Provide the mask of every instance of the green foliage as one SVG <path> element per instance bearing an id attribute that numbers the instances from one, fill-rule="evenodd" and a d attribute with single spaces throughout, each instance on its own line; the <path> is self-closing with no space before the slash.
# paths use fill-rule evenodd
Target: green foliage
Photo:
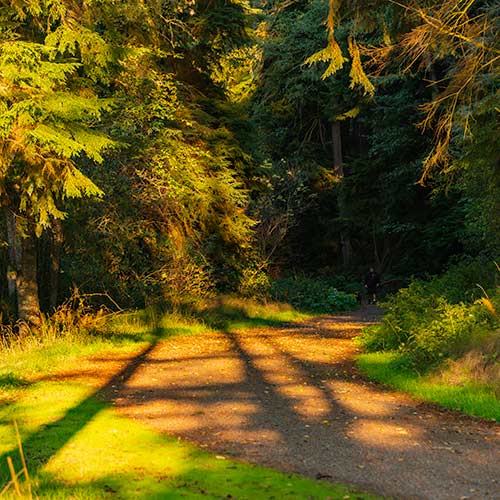
<path id="1" fill-rule="evenodd" d="M 476 338 L 480 338 L 485 332 L 493 331 L 499 326 L 497 313 L 500 297 L 495 285 L 497 271 L 494 264 L 483 259 L 459 264 L 451 268 L 443 276 L 426 281 L 418 280 L 413 281 L 410 286 L 399 291 L 384 304 L 385 314 L 381 324 L 366 328 L 358 341 L 369 351 L 396 350 L 409 355 L 415 366 L 424 367 L 463 352 Z M 485 302 L 476 300 L 485 292 L 478 286 L 478 282 L 487 289 L 490 289 L 491 311 L 485 306 Z"/>
<path id="2" fill-rule="evenodd" d="M 421 105 L 445 89 L 445 79 L 430 89 L 426 80 L 465 70 L 449 50 L 457 41 L 438 49 L 425 44 L 430 60 L 404 74 L 398 64 L 390 64 L 373 79 L 363 67 L 369 46 L 396 44 L 418 19 L 414 11 L 402 24 L 401 9 L 378 0 L 351 6 L 369 16 L 351 16 L 351 7 L 321 0 L 255 3 L 242 0 L 205 2 L 97 1 L 75 3 L 67 0 L 7 1 L 0 11 L 0 194 L 2 206 L 16 215 L 21 237 L 35 232 L 49 242 L 54 218 L 63 219 L 64 250 L 40 241 L 37 255 L 47 269 L 39 275 L 42 294 L 53 286 L 48 269 L 62 252 L 60 302 L 75 285 L 85 292 L 108 292 L 123 306 L 169 301 L 173 304 L 217 290 L 265 299 L 270 285 L 266 270 L 285 275 L 292 269 L 317 275 L 317 268 L 329 268 L 329 274 L 338 274 L 343 250 L 351 249 L 351 267 L 340 271 L 360 274 L 374 264 L 387 278 L 440 272 L 450 258 L 464 253 L 498 255 L 498 211 L 499 189 L 496 148 L 498 103 L 495 72 L 485 67 L 471 102 L 474 122 L 460 100 L 454 123 L 473 132 L 465 141 L 453 129 L 449 176 L 454 184 L 435 179 L 429 188 L 416 185 L 433 139 L 414 126 L 423 117 Z M 333 167 L 333 129 L 340 132 L 343 157 L 342 176 Z M 309 308 L 326 311 L 337 298 L 324 296 L 312 287 Z M 425 297 L 414 286 L 408 300 L 424 310 Z M 7 251 L 1 249 L 0 270 L 6 275 Z M 2 301 L 7 302 L 7 281 L 1 278 Z M 437 2 L 428 3 L 429 12 L 440 10 Z M 331 288 L 358 292 L 333 282 Z M 441 315 L 461 316 L 459 310 L 445 311 Z M 459 282 L 447 287 L 461 295 Z M 462 300 L 445 292 L 452 303 Z M 325 48 L 325 18 L 328 30 Z"/>
<path id="3" fill-rule="evenodd" d="M 343 67 L 343 65 L 347 60 L 342 54 L 341 50 L 337 43 L 331 45 L 331 44 L 312 55 L 305 60 L 304 64 L 311 65 L 320 62 L 329 62 L 328 66 L 320 78 L 325 79 L 334 74 Z"/>
<path id="4" fill-rule="evenodd" d="M 0 91 L 3 104 L 0 108 L 0 193 L 13 212 L 24 212 L 36 225 L 38 236 L 43 228 L 49 227 L 51 217 L 62 218 L 64 214 L 59 207 L 65 198 L 102 195 L 102 191 L 78 168 L 77 159 L 85 155 L 96 162 L 103 162 L 102 153 L 115 144 L 109 137 L 96 129 L 95 125 L 110 108 L 110 101 L 99 98 L 87 80 L 77 74 L 83 68 L 77 57 L 69 58 L 67 45 L 55 46 L 49 35 L 42 44 L 35 34 L 20 36 L 25 28 L 16 20 L 30 12 L 38 17 L 46 14 L 41 4 L 35 10 L 32 4 L 23 7 L 28 11 L 5 8 L 2 12 L 2 19 L 10 21 L 11 31 L 3 32 L 0 38 Z M 50 22 L 46 34 L 50 35 Z"/>
<path id="5" fill-rule="evenodd" d="M 122 150 L 109 153 L 105 165 L 97 167 L 87 164 L 84 171 L 93 171 L 93 177 L 106 194 L 104 198 L 83 204 L 76 200 L 66 224 L 72 256 L 64 261 L 66 287 L 76 282 L 84 292 L 109 292 L 120 304 L 139 306 L 164 300 L 177 305 L 188 297 L 205 296 L 217 289 L 238 290 L 241 272 L 253 258 L 252 239 L 254 222 L 247 212 L 249 202 L 248 179 L 253 167 L 253 160 L 246 147 L 249 129 L 243 102 L 252 90 L 252 83 L 245 70 L 238 70 L 238 62 L 246 61 L 248 69 L 256 52 L 239 28 L 246 19 L 239 1 L 226 5 L 193 5 L 188 2 L 178 9 L 164 4 L 163 18 L 152 20 L 161 50 L 153 46 L 151 39 L 136 35 L 126 42 L 132 46 L 123 54 L 112 90 L 116 105 L 101 126 L 122 142 Z M 164 18 L 172 19 L 172 32 L 165 33 Z M 235 14 L 234 23 L 228 23 L 228 16 Z"/>
<path id="6" fill-rule="evenodd" d="M 262 300 L 268 298 L 271 285 L 271 281 L 268 275 L 260 265 L 255 264 L 252 266 L 247 266 L 241 273 L 238 291 L 243 297 L 249 297 Z"/>
<path id="7" fill-rule="evenodd" d="M 319 279 L 295 276 L 272 281 L 271 294 L 275 300 L 288 302 L 298 309 L 318 313 L 326 313 L 349 310 L 357 307 L 356 296 L 337 290 L 334 284 L 336 282 L 325 278 Z"/>

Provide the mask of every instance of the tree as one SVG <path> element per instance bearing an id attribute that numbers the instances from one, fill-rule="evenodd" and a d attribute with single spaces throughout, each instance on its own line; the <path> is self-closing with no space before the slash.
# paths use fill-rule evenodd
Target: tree
<path id="1" fill-rule="evenodd" d="M 415 125 L 419 118 L 421 105 L 433 96 L 424 79 L 424 70 L 416 68 L 413 73 L 401 74 L 393 66 L 371 83 L 360 83 L 363 78 L 361 58 L 365 46 L 378 43 L 383 36 L 383 13 L 389 26 L 394 13 L 369 10 L 378 22 L 371 22 L 371 33 L 365 23 L 355 23 L 345 8 L 335 15 L 335 43 L 342 54 L 342 68 L 328 76 L 329 61 L 324 52 L 315 65 L 301 63 L 324 46 L 325 33 L 320 21 L 328 15 L 328 2 L 295 2 L 270 19 L 269 31 L 263 39 L 264 66 L 256 101 L 256 116 L 263 132 L 263 142 L 275 165 L 272 174 L 279 171 L 280 164 L 287 162 L 291 171 L 299 171 L 312 201 L 295 212 L 294 223 L 276 253 L 279 259 L 300 269 L 334 271 L 341 261 L 347 271 L 372 263 L 387 273 L 423 273 L 427 270 L 438 271 L 450 256 L 462 250 L 457 235 L 463 230 L 462 213 L 458 206 L 456 193 L 446 199 L 443 193 L 432 194 L 432 188 L 417 185 L 422 163 L 432 144 L 430 132 L 421 133 Z M 447 235 L 438 235 L 444 219 L 447 224 Z M 326 38 L 331 44 L 331 31 Z"/>
<path id="2" fill-rule="evenodd" d="M 23 322 L 37 324 L 40 312 L 38 296 L 35 237 L 50 227 L 53 220 L 64 218 L 62 205 L 67 198 L 102 195 L 102 191 L 78 168 L 77 161 L 83 154 L 97 162 L 103 161 L 102 152 L 113 144 L 107 136 L 95 130 L 95 124 L 110 106 L 110 102 L 98 98 L 87 80 L 78 73 L 82 66 L 77 57 L 81 52 L 76 47 L 77 33 L 71 43 L 57 35 L 63 25 L 67 30 L 74 18 L 67 14 L 65 2 L 58 2 L 59 11 L 49 12 L 44 3 L 31 2 L 23 7 L 14 2 L 3 10 L 0 37 L 0 179 L 0 194 L 7 223 L 10 264 L 8 272 L 9 290 L 17 302 L 18 318 Z M 54 12 L 59 12 L 61 17 L 54 16 Z"/>
<path id="3" fill-rule="evenodd" d="M 102 126 L 127 145 L 107 156 L 106 167 L 95 169 L 95 179 L 108 195 L 102 200 L 83 204 L 77 200 L 66 225 L 73 257 L 65 265 L 65 278 L 81 285 L 83 291 L 109 291 L 121 304 L 139 306 L 158 300 L 176 303 L 184 297 L 207 293 L 215 288 L 236 289 L 251 252 L 251 239 L 254 222 L 247 213 L 253 163 L 247 142 L 251 132 L 238 84 L 240 75 L 234 70 L 244 54 L 252 52 L 244 28 L 248 18 L 244 2 L 187 3 L 184 10 L 169 2 L 150 12 L 152 30 L 145 36 L 138 30 L 127 29 L 129 35 L 123 44 L 127 49 L 122 58 L 123 69 L 113 83 L 113 95 L 119 104 Z"/>

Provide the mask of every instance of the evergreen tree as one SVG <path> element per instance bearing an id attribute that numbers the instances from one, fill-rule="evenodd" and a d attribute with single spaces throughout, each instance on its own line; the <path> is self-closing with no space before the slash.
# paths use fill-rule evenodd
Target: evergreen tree
<path id="1" fill-rule="evenodd" d="M 92 204 L 75 203 L 75 210 L 67 225 L 73 257 L 65 265 L 67 279 L 82 284 L 83 290 L 108 291 L 123 304 L 141 305 L 154 300 L 179 301 L 183 296 L 203 294 L 215 288 L 235 289 L 249 258 L 253 222 L 247 213 L 252 162 L 248 149 L 243 144 L 249 129 L 243 104 L 237 100 L 236 80 L 221 79 L 221 75 L 235 74 L 235 59 L 250 48 L 244 29 L 248 12 L 241 2 L 217 2 L 194 4 L 187 2 L 183 9 L 166 2 L 160 12 L 151 12 L 151 31 L 145 36 L 137 29 L 126 40 L 127 53 L 122 60 L 123 69 L 113 86 L 114 96 L 119 104 L 106 125 L 127 146 L 108 156 L 105 168 L 98 168 L 95 176 L 107 197 Z"/>
<path id="2" fill-rule="evenodd" d="M 54 12 L 43 2 L 31 2 L 23 7 L 14 2 L 2 10 L 2 20 L 0 34 L 0 186 L 3 208 L 6 215 L 10 262 L 8 272 L 9 288 L 13 299 L 17 299 L 18 318 L 26 323 L 36 323 L 40 312 L 37 283 L 36 254 L 34 236 L 40 236 L 43 230 L 49 228 L 53 220 L 65 217 L 62 205 L 67 198 L 101 195 L 101 191 L 77 166 L 77 159 L 84 155 L 97 162 L 103 161 L 102 152 L 113 144 L 109 138 L 94 129 L 94 125 L 109 106 L 109 102 L 99 99 L 78 73 L 81 66 L 76 53 L 77 49 L 55 39 L 53 35 L 63 21 L 63 15 L 66 5 L 62 2 L 53 5 Z"/>

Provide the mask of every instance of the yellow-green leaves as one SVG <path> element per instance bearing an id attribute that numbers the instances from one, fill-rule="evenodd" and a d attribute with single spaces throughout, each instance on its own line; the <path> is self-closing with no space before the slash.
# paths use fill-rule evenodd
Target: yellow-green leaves
<path id="1" fill-rule="evenodd" d="M 58 205 L 65 198 L 102 195 L 102 191 L 85 175 L 79 170 L 76 161 L 84 156 L 96 162 L 103 162 L 103 151 L 114 145 L 113 141 L 94 128 L 103 113 L 111 107 L 111 102 L 95 96 L 88 81 L 76 72 L 82 65 L 79 60 L 67 59 L 67 52 L 71 51 L 68 42 L 48 46 L 40 43 L 20 40 L 14 34 L 0 44 L 0 94 L 2 98 L 0 109 L 0 149 L 2 170 L 0 178 L 0 192 L 9 193 L 9 186 L 18 185 L 18 206 L 14 208 L 30 215 L 39 235 L 43 227 L 48 227 L 52 218 L 63 218 L 65 214 Z"/>
<path id="2" fill-rule="evenodd" d="M 355 39 L 353 37 L 349 37 L 348 42 L 348 47 L 352 62 L 350 74 L 351 81 L 350 88 L 354 88 L 356 85 L 360 85 L 364 90 L 365 94 L 367 93 L 373 95 L 375 91 L 375 88 L 367 76 L 362 66 L 359 49 Z"/>
<path id="3" fill-rule="evenodd" d="M 63 180 L 63 184 L 64 196 L 70 198 L 78 198 L 84 196 L 101 196 L 105 193 L 79 170 L 75 168 L 71 165 L 67 165 L 62 174 Z"/>
<path id="4" fill-rule="evenodd" d="M 336 0 L 329 0 L 329 10 L 327 19 L 328 39 L 327 46 L 314 54 L 307 59 L 304 64 L 312 65 L 318 62 L 330 62 L 322 76 L 323 80 L 334 74 L 343 67 L 343 64 L 348 60 L 343 56 L 342 51 L 335 38 L 334 32 L 338 5 Z"/>
<path id="5" fill-rule="evenodd" d="M 350 118 L 352 119 L 357 117 L 360 112 L 360 108 L 357 106 L 346 112 L 336 116 L 335 119 L 337 121 L 342 121 Z"/>
<path id="6" fill-rule="evenodd" d="M 310 56 L 304 63 L 310 65 L 320 62 L 329 62 L 328 66 L 322 75 L 322 79 L 325 79 L 334 74 L 340 69 L 347 60 L 343 55 L 341 50 L 337 42 L 334 40 L 323 49 Z"/>
<path id="7" fill-rule="evenodd" d="M 320 62 L 327 62 L 329 63 L 321 78 L 325 79 L 339 71 L 348 60 L 343 54 L 341 49 L 335 38 L 335 25 L 337 18 L 338 0 L 329 0 L 329 10 L 327 20 L 328 42 L 326 47 L 307 58 L 304 64 L 311 65 Z M 350 77 L 351 81 L 350 88 L 353 89 L 356 85 L 360 85 L 364 90 L 365 94 L 373 95 L 375 90 L 373 85 L 367 76 L 362 66 L 359 48 L 354 37 L 352 35 L 348 40 L 348 50 L 351 60 L 351 64 Z"/>

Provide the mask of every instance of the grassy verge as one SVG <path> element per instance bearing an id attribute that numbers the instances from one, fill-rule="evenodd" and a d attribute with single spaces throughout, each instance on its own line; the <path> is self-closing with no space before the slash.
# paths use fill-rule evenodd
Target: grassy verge
<path id="1" fill-rule="evenodd" d="M 133 357 L 137 359 L 159 340 L 178 335 L 193 335 L 223 327 L 225 331 L 243 328 L 256 327 L 307 318 L 290 308 L 279 305 L 264 306 L 236 299 L 220 299 L 190 308 L 184 315 L 162 312 L 156 309 L 116 316 L 102 328 L 84 333 L 76 331 L 61 337 L 47 334 L 45 338 L 20 343 L 0 352 L 0 487 L 10 479 L 5 459 L 11 455 L 15 460 L 16 470 L 20 467 L 12 421 L 18 422 L 36 497 L 45 499 L 160 498 L 235 498 L 243 499 L 294 498 L 336 498 L 367 499 L 376 497 L 355 493 L 341 485 L 335 485 L 237 462 L 226 456 L 214 456 L 177 439 L 159 434 L 132 420 L 119 416 L 103 398 L 100 391 L 103 386 L 111 387 L 128 376 L 127 369 L 111 367 L 108 374 L 100 374 L 104 381 L 98 384 L 84 372 L 90 356 L 105 352 L 106 359 Z"/>
<path id="2" fill-rule="evenodd" d="M 383 304 L 384 316 L 378 324 L 364 328 L 357 340 L 362 348 L 369 353 L 359 357 L 358 364 L 366 375 L 388 385 L 408 392 L 420 398 L 472 415 L 500 421 L 500 288 L 498 284 L 500 269 L 496 263 L 484 257 L 466 260 L 450 267 L 444 274 L 424 280 L 416 279 L 393 295 Z"/>
<path id="3" fill-rule="evenodd" d="M 405 358 L 400 354 L 392 352 L 365 353 L 358 357 L 357 362 L 359 367 L 364 374 L 370 378 L 392 387 L 409 393 L 425 401 L 433 402 L 449 408 L 458 410 L 470 415 L 500 421 L 500 400 L 495 396 L 495 387 L 471 382 L 463 382 L 458 385 L 448 383 L 439 375 L 431 372 L 427 374 L 420 375 L 405 366 Z"/>

